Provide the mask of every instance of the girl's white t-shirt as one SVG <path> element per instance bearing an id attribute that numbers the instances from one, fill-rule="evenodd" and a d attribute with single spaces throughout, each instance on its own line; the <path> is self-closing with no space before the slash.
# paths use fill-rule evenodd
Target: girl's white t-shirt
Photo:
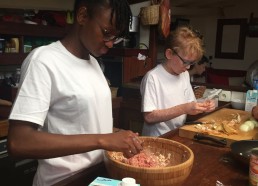
<path id="1" fill-rule="evenodd" d="M 195 101 L 196 99 L 193 92 L 190 82 L 189 74 L 187 71 L 182 73 L 178 75 L 173 75 L 167 72 L 161 64 L 160 64 L 146 74 L 142 80 L 140 89 L 142 97 L 142 112 L 151 112 L 155 110 L 165 109 L 189 102 Z M 177 128 L 183 125 L 186 119 L 186 114 L 179 116 L 168 121 L 156 123 L 151 125 L 144 123 L 143 129 L 142 131 L 142 135 L 149 136 L 158 136 L 163 134 L 169 131 Z"/>
<path id="2" fill-rule="evenodd" d="M 113 124 L 112 116 L 111 93 L 103 73 L 96 59 L 91 56 L 89 60 L 80 59 L 73 55 L 62 45 L 60 40 L 49 45 L 40 47 L 32 51 L 25 60 L 22 66 L 22 71 L 18 94 L 11 113 L 9 119 L 28 121 L 40 125 L 40 130 L 51 133 L 68 135 L 75 134 L 96 134 L 111 133 Z M 38 168 L 34 180 L 34 185 L 41 186 L 49 186 L 80 171 L 100 162 L 103 160 L 103 150 L 96 150 L 90 152 L 62 157 L 56 158 L 39 160 Z"/>

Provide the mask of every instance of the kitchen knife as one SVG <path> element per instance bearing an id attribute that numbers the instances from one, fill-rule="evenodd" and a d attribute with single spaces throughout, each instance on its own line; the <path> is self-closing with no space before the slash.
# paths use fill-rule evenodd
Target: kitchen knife
<path id="1" fill-rule="evenodd" d="M 196 121 L 188 121 L 184 123 L 186 124 L 185 125 L 199 124 L 213 124 L 216 122 L 210 121 L 206 122 Z"/>
<path id="2" fill-rule="evenodd" d="M 218 145 L 220 145 L 224 147 L 227 146 L 227 140 L 225 139 L 218 139 L 208 136 L 196 133 L 198 134 L 194 135 L 194 139 L 198 141 L 204 141 L 206 140 L 214 143 Z"/>

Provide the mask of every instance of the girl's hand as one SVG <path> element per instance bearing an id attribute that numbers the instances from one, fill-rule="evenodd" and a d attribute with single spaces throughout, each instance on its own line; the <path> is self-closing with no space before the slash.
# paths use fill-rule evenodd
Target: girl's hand
<path id="1" fill-rule="evenodd" d="M 186 113 L 190 115 L 194 115 L 206 112 L 210 112 L 214 110 L 215 108 L 215 101 L 213 100 L 206 100 L 203 102 L 191 102 L 186 105 L 187 109 Z"/>
<path id="2" fill-rule="evenodd" d="M 101 141 L 104 150 L 115 151 L 123 152 L 124 156 L 128 158 L 129 158 L 137 154 L 142 150 L 143 150 L 142 143 L 143 143 L 141 139 L 139 138 L 139 134 L 128 130 L 121 130 L 121 131 L 114 133 L 110 134 L 106 134 L 102 140 Z"/>

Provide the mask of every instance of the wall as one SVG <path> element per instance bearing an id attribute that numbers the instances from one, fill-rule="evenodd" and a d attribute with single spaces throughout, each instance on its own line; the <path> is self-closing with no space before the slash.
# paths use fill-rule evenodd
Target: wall
<path id="1" fill-rule="evenodd" d="M 146 45 L 149 46 L 149 26 L 143 26 L 141 23 L 140 25 L 140 41 L 138 42 L 143 43 Z M 131 5 L 131 9 L 133 16 L 138 16 L 140 12 L 140 8 L 142 7 L 149 6 L 150 4 L 150 2 L 148 1 L 144 2 Z"/>
<path id="2" fill-rule="evenodd" d="M 221 12 L 218 8 L 217 14 L 216 11 L 211 11 L 211 13 L 206 15 L 198 16 L 190 15 L 192 16 L 182 16 L 191 20 L 190 21 L 191 25 L 201 31 L 204 36 L 205 45 L 206 51 L 206 56 L 213 56 L 212 67 L 222 69 L 230 69 L 243 70 L 247 70 L 251 63 L 258 59 L 257 46 L 258 48 L 258 38 L 253 38 L 246 36 L 245 49 L 245 55 L 243 60 L 230 59 L 214 58 L 215 52 L 216 35 L 217 29 L 217 19 L 222 18 L 228 19 L 235 18 L 249 18 L 251 12 L 254 12 L 254 17 L 258 17 L 258 1 L 254 0 L 245 1 L 239 2 L 236 6 L 232 7 L 224 8 L 224 16 L 222 16 Z M 173 14 L 173 9 L 172 12 Z"/>

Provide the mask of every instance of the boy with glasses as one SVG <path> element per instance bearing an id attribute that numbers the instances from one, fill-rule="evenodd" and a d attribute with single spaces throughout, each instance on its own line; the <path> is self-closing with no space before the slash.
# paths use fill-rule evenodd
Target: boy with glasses
<path id="1" fill-rule="evenodd" d="M 205 112 L 209 112 L 215 109 L 215 102 L 208 100 L 202 103 L 197 103 L 190 82 L 188 70 L 192 64 L 193 65 L 200 60 L 204 53 L 202 40 L 196 32 L 188 27 L 178 27 L 173 33 L 172 31 L 167 39 L 165 50 L 165 61 L 157 66 L 146 74 L 141 83 L 142 106 L 142 110 L 144 117 L 144 123 L 142 135 L 155 136 L 161 135 L 171 130 L 178 128 L 184 124 L 187 115 L 194 115 Z"/>
<path id="2" fill-rule="evenodd" d="M 104 157 L 103 150 L 118 151 L 122 152 L 127 157 L 131 157 L 142 150 L 141 141 L 137 138 L 138 134 L 128 131 L 124 131 L 112 133 L 113 121 L 112 117 L 111 92 L 103 73 L 95 57 L 98 57 L 106 53 L 113 45 L 118 37 L 126 36 L 129 31 L 131 16 L 130 8 L 126 0 L 76 0 L 74 8 L 75 20 L 69 33 L 61 40 L 53 43 L 49 45 L 40 47 L 32 51 L 25 60 L 22 66 L 21 80 L 19 86 L 19 91 L 11 113 L 9 119 L 8 148 L 9 155 L 20 158 L 29 158 L 38 159 L 39 163 L 33 184 L 35 186 L 49 186 L 77 173 L 102 161 Z"/>

